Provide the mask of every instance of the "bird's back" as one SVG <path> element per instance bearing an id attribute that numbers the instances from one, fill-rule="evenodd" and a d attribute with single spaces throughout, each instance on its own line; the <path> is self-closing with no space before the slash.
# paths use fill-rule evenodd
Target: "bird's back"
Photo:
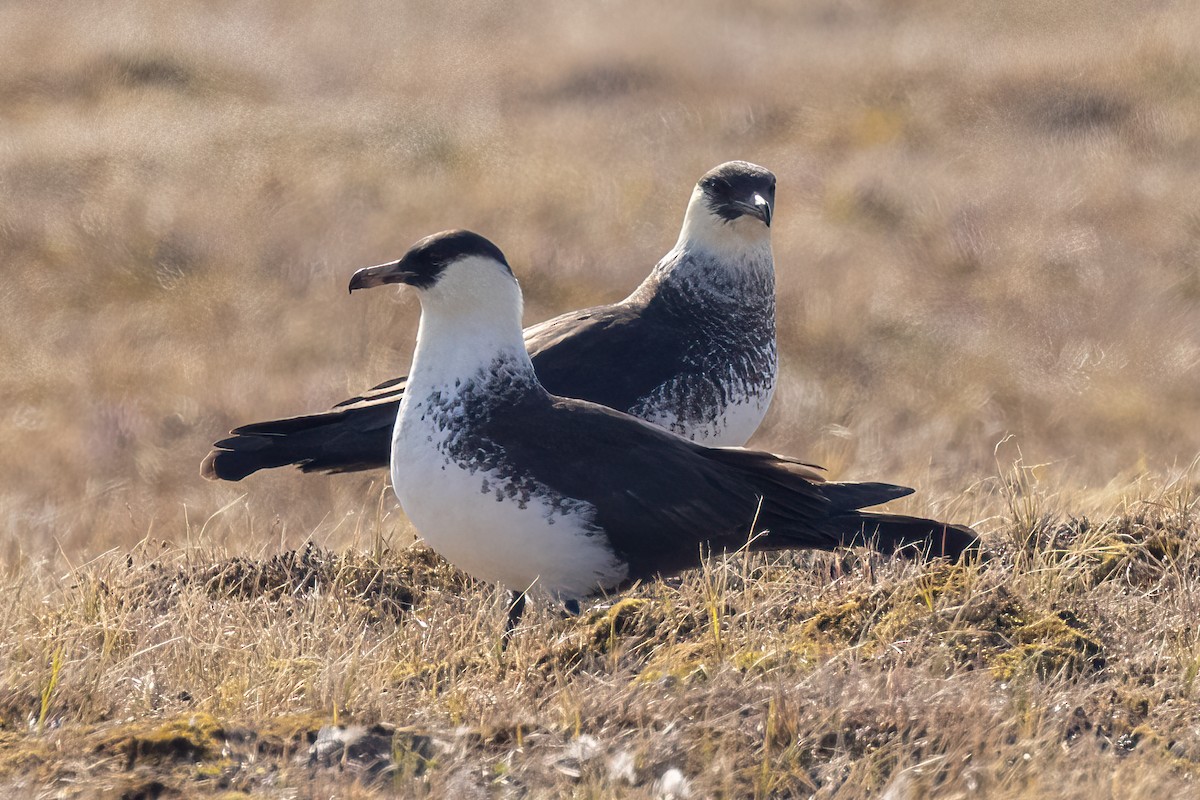
<path id="1" fill-rule="evenodd" d="M 580 502 L 593 509 L 593 520 L 618 555 L 630 562 L 630 579 L 673 573 L 697 565 L 702 547 L 716 551 L 740 548 L 757 535 L 755 549 L 807 548 L 830 549 L 849 544 L 867 544 L 873 533 L 886 540 L 888 532 L 879 526 L 865 531 L 859 510 L 911 494 L 910 488 L 884 483 L 826 483 L 817 467 L 785 456 L 739 448 L 713 448 L 694 443 L 630 416 L 593 403 L 530 392 L 511 405 L 499 404 L 480 417 L 473 434 L 503 455 L 518 484 L 543 486 L 548 492 Z M 917 518 L 890 517 L 906 540 L 920 544 L 941 524 Z M 974 533 L 958 528 L 952 540 L 934 544 L 934 554 L 954 555 L 974 541 Z"/>

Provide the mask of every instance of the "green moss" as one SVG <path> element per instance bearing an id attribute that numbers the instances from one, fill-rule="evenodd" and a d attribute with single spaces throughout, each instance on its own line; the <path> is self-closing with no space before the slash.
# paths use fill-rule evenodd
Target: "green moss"
<path id="1" fill-rule="evenodd" d="M 328 715 L 315 713 L 285 715 L 260 721 L 255 727 L 260 748 L 273 752 L 283 752 L 298 746 L 310 744 L 315 741 L 317 733 L 323 726 L 331 724 L 332 720 Z"/>
<path id="2" fill-rule="evenodd" d="M 897 641 L 910 638 L 917 630 L 935 630 L 931 612 L 923 604 L 914 602 L 904 602 L 892 606 L 882 613 L 876 623 L 872 626 L 868 640 L 864 644 L 864 655 L 873 655 Z"/>
<path id="3" fill-rule="evenodd" d="M 152 721 L 129 723 L 103 735 L 94 748 L 99 752 L 122 752 L 126 754 L 128 767 L 132 768 L 138 761 L 147 760 L 155 762 L 176 761 L 198 761 L 220 755 L 224 729 L 215 718 L 208 714 L 198 713 L 172 719 L 155 725 Z"/>
<path id="4" fill-rule="evenodd" d="M 28 734 L 14 732 L 0 731 L 0 777 L 18 774 L 28 774 L 49 761 L 54 753 L 40 740 Z"/>
<path id="5" fill-rule="evenodd" d="M 910 581 L 900 584 L 891 592 L 876 591 L 869 594 L 861 592 L 830 606 L 815 608 L 801 629 L 802 637 L 842 646 L 861 645 L 868 656 L 886 647 L 898 638 L 905 638 L 916 624 L 929 630 L 928 621 L 945 598 L 958 605 L 969 592 L 971 569 L 961 564 L 933 564 Z"/>
<path id="6" fill-rule="evenodd" d="M 809 659 L 820 660 L 823 651 L 853 647 L 864 657 L 903 656 L 903 648 L 895 648 L 896 643 L 933 636 L 941 643 L 935 671 L 946 674 L 958 668 L 988 667 L 1002 681 L 1025 670 L 1044 677 L 1064 670 L 1071 675 L 1103 664 L 1102 645 L 1083 621 L 1069 611 L 1030 611 L 1003 586 L 989 586 L 987 591 L 972 591 L 979 574 L 976 568 L 959 564 L 935 564 L 889 591 L 861 592 L 828 605 L 814 608 L 787 650 L 788 655 L 806 648 Z M 753 663 L 748 655 L 742 662 Z"/>
<path id="7" fill-rule="evenodd" d="M 740 672 L 747 673 L 765 674 L 781 667 L 781 660 L 777 652 L 768 652 L 755 649 L 736 652 L 730 658 L 731 665 Z"/>
<path id="8" fill-rule="evenodd" d="M 196 766 L 195 771 L 195 778 L 202 780 L 213 780 L 218 779 L 237 768 L 237 764 L 231 758 L 223 757 L 213 761 L 209 761 L 203 762 Z"/>
<path id="9" fill-rule="evenodd" d="M 859 595 L 829 607 L 816 609 L 802 627 L 801 634 L 806 638 L 833 640 L 846 643 L 852 643 L 860 637 L 873 610 L 873 606 L 869 603 L 867 595 Z"/>
<path id="10" fill-rule="evenodd" d="M 634 681 L 639 684 L 652 683 L 665 680 L 692 683 L 705 680 L 709 676 L 710 668 L 711 645 L 706 642 L 682 642 L 657 648 L 648 662 L 640 671 Z"/>
<path id="11" fill-rule="evenodd" d="M 576 671 L 595 658 L 602 656 L 634 654 L 634 658 L 643 657 L 661 640 L 663 631 L 668 628 L 678 634 L 679 628 L 667 625 L 667 618 L 662 603 L 645 598 L 632 597 L 622 599 L 607 607 L 594 609 L 576 618 L 568 634 L 552 644 L 538 658 L 538 665 L 544 669 Z"/>
<path id="12" fill-rule="evenodd" d="M 1069 612 L 1064 611 L 1053 614 L 1047 614 L 1013 628 L 1010 634 L 1012 647 L 989 658 L 989 665 L 995 675 L 1002 680 L 1007 680 L 1018 674 L 1031 673 L 1044 678 L 1064 671 L 1071 675 L 1102 664 L 1100 643 L 1077 617 Z"/>
<path id="13" fill-rule="evenodd" d="M 624 638 L 653 636 L 664 620 L 663 614 L 655 608 L 650 600 L 643 598 L 624 598 L 606 609 L 601 609 L 589 615 L 590 632 L 588 639 L 594 649 L 606 653 L 611 652 L 619 640 Z"/>
<path id="14" fill-rule="evenodd" d="M 1097 584 L 1106 580 L 1119 570 L 1128 560 L 1129 545 L 1115 537 L 1111 537 L 1105 541 L 1093 551 L 1098 557 L 1098 561 L 1090 572 L 1089 583 Z"/>

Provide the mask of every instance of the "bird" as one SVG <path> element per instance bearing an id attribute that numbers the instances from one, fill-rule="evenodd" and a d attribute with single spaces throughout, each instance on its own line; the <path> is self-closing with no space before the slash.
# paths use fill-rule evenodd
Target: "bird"
<path id="1" fill-rule="evenodd" d="M 827 482 L 815 466 L 789 457 L 737 447 L 710 447 L 604 405 L 554 395 L 540 382 L 521 331 L 522 293 L 505 256 L 495 244 L 479 234 L 456 229 L 421 239 L 396 262 L 360 269 L 350 278 L 350 292 L 393 283 L 416 288 L 421 312 L 414 357 L 392 437 L 391 480 L 397 499 L 422 539 L 449 562 L 478 579 L 502 584 L 512 595 L 506 634 L 518 623 L 527 592 L 533 587 L 568 605 L 624 589 L 634 582 L 699 567 L 702 551 L 826 549 L 869 543 L 890 552 L 910 548 L 927 555 L 957 557 L 978 545 L 971 528 L 920 518 L 860 510 L 912 493 L 910 488 L 883 483 Z"/>
<path id="2" fill-rule="evenodd" d="M 776 176 L 767 169 L 744 161 L 733 161 L 716 166 L 700 178 L 691 195 L 676 244 L 629 296 L 619 302 L 571 312 L 526 329 L 523 336 L 539 378 L 555 394 L 594 401 L 641 418 L 696 441 L 714 445 L 742 445 L 755 433 L 768 408 L 776 385 L 775 271 L 770 232 L 775 203 Z M 230 437 L 216 442 L 200 468 L 204 478 L 237 481 L 261 469 L 295 465 L 305 472 L 346 472 L 387 467 L 391 453 L 391 430 L 409 379 L 404 375 L 342 402 L 326 412 L 255 423 L 236 428 Z"/>

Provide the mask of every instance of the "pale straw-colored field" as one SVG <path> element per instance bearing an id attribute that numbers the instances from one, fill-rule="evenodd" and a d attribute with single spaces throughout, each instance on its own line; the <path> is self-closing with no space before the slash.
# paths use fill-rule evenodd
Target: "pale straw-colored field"
<path id="1" fill-rule="evenodd" d="M 454 796 L 947 798 L 1187 796 L 1199 770 L 1200 534 L 1192 460 L 1200 453 L 1200 7 L 1193 3 L 709 2 L 688 3 L 275 3 L 12 3 L 0 5 L 0 790 L 9 797 L 180 796 L 227 792 L 276 797 Z M 887 480 L 919 489 L 896 509 L 975 525 L 996 558 L 964 567 L 895 563 L 865 554 L 716 559 L 706 571 L 633 590 L 623 602 L 567 620 L 541 606 L 501 654 L 502 598 L 418 548 L 380 473 L 327 477 L 282 470 L 223 485 L 197 476 L 209 444 L 236 424 L 323 408 L 407 368 L 419 309 L 408 293 L 345 293 L 352 269 L 398 257 L 417 238 L 450 227 L 474 228 L 504 249 L 525 290 L 527 322 L 624 296 L 673 244 L 692 183 L 708 168 L 735 157 L 765 165 L 779 176 L 775 223 L 782 385 L 753 445 L 823 463 L 836 478 Z M 327 741 L 331 724 L 367 726 L 357 746 Z"/>

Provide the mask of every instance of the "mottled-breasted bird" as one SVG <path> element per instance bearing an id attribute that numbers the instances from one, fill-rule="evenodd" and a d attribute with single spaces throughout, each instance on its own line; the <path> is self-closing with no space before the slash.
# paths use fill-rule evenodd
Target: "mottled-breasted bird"
<path id="1" fill-rule="evenodd" d="M 768 169 L 737 160 L 718 166 L 703 176 L 692 193 L 677 243 L 630 296 L 619 302 L 569 313 L 526 329 L 523 338 L 540 381 L 553 394 L 589 400 L 634 415 L 695 441 L 713 445 L 742 445 L 753 435 L 767 411 L 776 384 L 775 277 L 770 231 L 774 211 L 776 178 Z M 409 379 L 407 375 L 387 382 L 326 412 L 250 424 L 235 429 L 230 437 L 218 442 L 202 464 L 202 474 L 209 479 L 239 480 L 260 469 L 294 465 L 305 471 L 343 472 L 385 467 L 389 460 L 392 427 Z"/>
<path id="2" fill-rule="evenodd" d="M 788 457 L 738 448 L 704 446 L 610 407 L 554 395 L 540 382 L 521 330 L 522 293 L 504 255 L 491 241 L 469 231 L 450 231 L 420 240 L 399 261 L 355 272 L 350 291 L 394 283 L 416 288 L 422 310 L 415 353 L 392 437 L 391 476 L 396 496 L 418 532 L 434 550 L 473 577 L 502 584 L 516 596 L 510 626 L 521 611 L 525 591 L 534 586 L 567 603 L 627 587 L 631 582 L 698 566 L 702 550 L 817 548 L 826 550 L 858 543 L 934 556 L 957 556 L 977 544 L 971 529 L 920 518 L 859 510 L 911 493 L 912 489 L 883 483 L 827 483 L 813 466 Z"/>

